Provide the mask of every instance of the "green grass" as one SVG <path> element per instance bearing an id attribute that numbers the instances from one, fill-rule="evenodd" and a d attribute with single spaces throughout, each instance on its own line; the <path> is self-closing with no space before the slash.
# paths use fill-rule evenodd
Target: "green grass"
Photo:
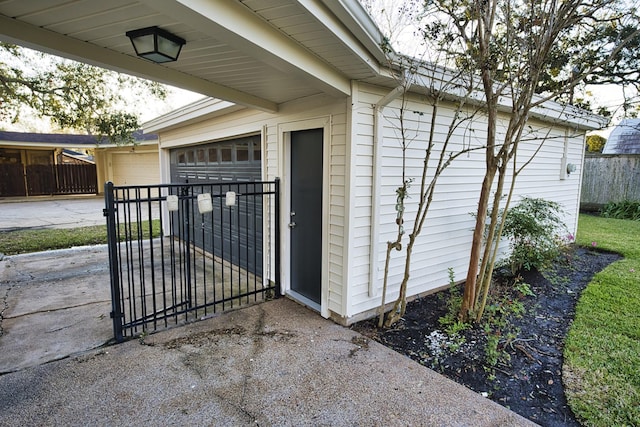
<path id="1" fill-rule="evenodd" d="M 107 244 L 107 236 L 106 225 L 100 226 L 92 226 L 67 229 L 30 229 L 2 232 L 0 232 L 0 253 L 7 255 L 11 255 L 57 249 L 62 249 L 77 246 L 82 246 L 102 244 Z M 160 236 L 160 229 L 159 220 L 154 220 L 152 225 L 154 238 Z M 149 238 L 149 222 L 144 222 L 142 229 L 143 238 Z M 137 228 L 133 227 L 131 233 L 133 236 L 137 236 Z M 124 236 L 124 228 L 120 233 Z"/>
<path id="2" fill-rule="evenodd" d="M 580 421 L 586 426 L 640 426 L 640 221 L 610 219 L 581 215 L 576 243 L 586 246 L 617 252 L 625 257 L 596 275 L 581 296 L 577 306 L 575 319 L 568 333 L 564 352 L 565 362 L 563 379 L 569 404 Z"/>

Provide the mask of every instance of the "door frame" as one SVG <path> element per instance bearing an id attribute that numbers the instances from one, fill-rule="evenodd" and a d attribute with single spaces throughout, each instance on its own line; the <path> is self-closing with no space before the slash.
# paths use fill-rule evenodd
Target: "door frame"
<path id="1" fill-rule="evenodd" d="M 323 135 L 322 210 L 322 223 L 321 238 L 322 242 L 320 314 L 325 318 L 329 318 L 328 302 L 329 288 L 328 284 L 329 246 L 328 238 L 329 232 L 330 196 L 329 192 L 330 148 L 331 116 L 325 116 L 310 119 L 278 124 L 278 150 L 280 154 L 279 165 L 280 163 L 279 173 L 282 178 L 281 193 L 281 229 L 281 285 L 282 295 L 291 294 L 291 253 L 290 249 L 291 233 L 288 226 L 291 207 L 291 192 L 290 188 L 291 170 L 291 132 L 315 129 L 323 129 Z"/>

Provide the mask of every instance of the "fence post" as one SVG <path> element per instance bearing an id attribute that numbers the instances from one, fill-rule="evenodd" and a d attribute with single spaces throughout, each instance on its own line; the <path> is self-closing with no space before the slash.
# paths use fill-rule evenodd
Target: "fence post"
<path id="1" fill-rule="evenodd" d="M 280 258 L 280 178 L 276 176 L 275 181 L 275 193 L 274 197 L 275 211 L 275 255 L 274 259 L 275 265 L 275 297 L 278 298 L 281 296 L 281 271 Z"/>
<path id="2" fill-rule="evenodd" d="M 105 208 L 103 213 L 106 218 L 107 226 L 108 247 L 112 304 L 112 310 L 110 314 L 113 321 L 114 336 L 117 342 L 121 342 L 124 340 L 123 335 L 123 326 L 122 322 L 123 316 L 120 301 L 121 300 L 119 274 L 117 229 L 116 213 L 114 191 L 114 186 L 112 182 L 106 182 L 104 187 L 105 199 Z"/>

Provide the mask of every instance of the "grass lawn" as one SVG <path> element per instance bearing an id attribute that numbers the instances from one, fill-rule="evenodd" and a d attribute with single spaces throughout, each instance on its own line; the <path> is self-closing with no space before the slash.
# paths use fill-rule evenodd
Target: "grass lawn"
<path id="1" fill-rule="evenodd" d="M 581 215 L 579 221 L 577 243 L 584 246 L 617 252 L 625 257 L 596 275 L 583 293 L 578 303 L 575 319 L 568 333 L 564 353 L 565 361 L 563 377 L 567 396 L 570 406 L 580 421 L 589 426 L 640 426 L 640 221 L 620 220 Z"/>
<path id="2" fill-rule="evenodd" d="M 0 232 L 0 253 L 7 255 L 11 255 L 57 249 L 62 249 L 77 246 L 83 246 L 101 244 L 107 244 L 107 236 L 106 225 L 93 226 L 64 229 L 30 229 L 4 232 Z M 153 236 L 157 238 L 160 234 L 160 227 L 159 220 L 153 220 Z M 149 225 L 146 221 L 142 226 L 143 237 L 148 239 L 149 233 Z M 137 235 L 137 230 L 134 226 L 130 233 L 135 236 Z M 125 234 L 123 228 L 121 234 Z"/>

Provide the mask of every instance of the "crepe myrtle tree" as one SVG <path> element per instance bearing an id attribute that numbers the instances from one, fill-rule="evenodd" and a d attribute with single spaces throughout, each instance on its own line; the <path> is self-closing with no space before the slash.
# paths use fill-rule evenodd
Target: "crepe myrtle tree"
<path id="1" fill-rule="evenodd" d="M 114 143 L 121 144 L 134 143 L 133 132 L 139 128 L 138 116 L 127 104 L 130 100 L 124 97 L 124 93 L 143 99 L 153 98 L 164 99 L 167 93 L 166 87 L 161 84 L 121 74 L 101 68 L 57 57 L 6 43 L 0 43 L 0 120 L 15 123 L 20 121 L 25 112 L 31 112 L 39 117 L 49 117 L 59 128 L 83 131 L 96 136 L 97 140 L 107 138 Z"/>
<path id="2" fill-rule="evenodd" d="M 413 248 L 423 230 L 439 179 L 447 168 L 459 157 L 472 151 L 485 149 L 484 143 L 474 137 L 473 119 L 483 109 L 482 105 L 474 101 L 472 97 L 477 90 L 478 80 L 472 75 L 437 65 L 437 62 L 446 62 L 447 52 L 443 50 L 434 54 L 443 56 L 442 61 L 428 62 L 401 56 L 392 56 L 389 60 L 394 62 L 394 66 L 407 70 L 398 82 L 399 93 L 399 106 L 387 114 L 380 114 L 380 118 L 384 118 L 386 126 L 393 128 L 402 162 L 399 175 L 399 184 L 395 191 L 396 204 L 395 238 L 387 242 L 386 247 L 382 295 L 379 317 L 379 327 L 392 325 L 404 315 L 407 302 L 407 288 L 411 274 Z M 390 263 L 394 254 L 402 259 L 403 267 L 398 286 L 398 296 L 387 313 L 386 292 L 390 287 Z M 407 153 L 410 149 L 414 158 L 421 151 L 421 156 L 411 160 L 420 162 L 421 168 L 408 168 Z M 409 91 L 413 85 L 420 91 L 419 101 L 410 97 Z M 419 112 L 412 109 L 412 103 L 419 102 L 422 106 Z M 407 174 L 409 169 L 416 172 L 412 175 Z"/>
<path id="3" fill-rule="evenodd" d="M 481 99 L 486 137 L 481 148 L 485 150 L 485 172 L 479 197 L 467 278 L 459 316 L 462 321 L 479 320 L 482 316 L 493 273 L 504 223 L 517 177 L 534 158 L 547 140 L 559 137 L 551 135 L 551 129 L 534 131 L 528 123 L 532 109 L 550 100 L 585 105 L 581 99 L 574 99 L 574 89 L 583 83 L 630 85 L 637 84 L 640 36 L 636 11 L 622 0 L 575 0 L 528 2 L 517 0 L 431 0 L 424 2 L 406 0 L 411 6 L 403 5 L 402 10 L 409 10 L 418 21 L 425 57 L 434 65 L 433 70 L 449 69 L 452 80 L 433 75 L 440 86 L 427 91 L 434 123 L 447 90 L 464 88 L 465 93 L 454 117 L 444 147 L 449 143 L 452 132 L 479 111 L 468 115 L 469 100 Z M 425 151 L 425 167 L 418 192 L 413 181 L 404 174 L 404 157 L 409 141 L 403 122 L 407 112 L 402 110 L 397 119 L 403 157 L 401 184 L 396 190 L 397 238 L 387 243 L 380 325 L 383 321 L 390 256 L 393 251 L 402 251 L 405 232 L 405 209 L 412 192 L 419 193 L 417 211 L 405 250 L 405 267 L 398 297 L 384 324 L 391 325 L 404 314 L 413 245 L 422 228 L 439 175 L 457 156 L 435 153 L 432 138 Z M 518 159 L 518 148 L 525 143 L 537 144 L 528 158 Z M 498 107 L 506 104 L 508 109 L 507 125 L 498 129 Z M 429 159 L 440 157 L 438 165 L 429 171 Z M 416 13 L 415 3 L 420 3 L 422 11 Z"/>
<path id="4" fill-rule="evenodd" d="M 498 212 L 507 212 L 516 178 L 533 157 L 518 164 L 516 160 L 519 147 L 530 131 L 528 122 L 532 109 L 550 100 L 567 100 L 576 86 L 586 80 L 597 81 L 596 76 L 624 68 L 625 56 L 640 37 L 636 10 L 621 0 L 544 0 L 540 1 L 504 0 L 429 0 L 425 5 L 424 33 L 433 42 L 434 49 L 453 49 L 454 62 L 449 64 L 478 77 L 485 104 L 486 126 L 485 172 L 478 201 L 469 265 L 459 317 L 462 321 L 479 320 L 482 316 L 501 236 L 503 219 L 498 216 Z M 507 103 L 507 122 L 499 127 L 499 106 Z M 623 80 L 624 72 L 617 75 Z"/>

